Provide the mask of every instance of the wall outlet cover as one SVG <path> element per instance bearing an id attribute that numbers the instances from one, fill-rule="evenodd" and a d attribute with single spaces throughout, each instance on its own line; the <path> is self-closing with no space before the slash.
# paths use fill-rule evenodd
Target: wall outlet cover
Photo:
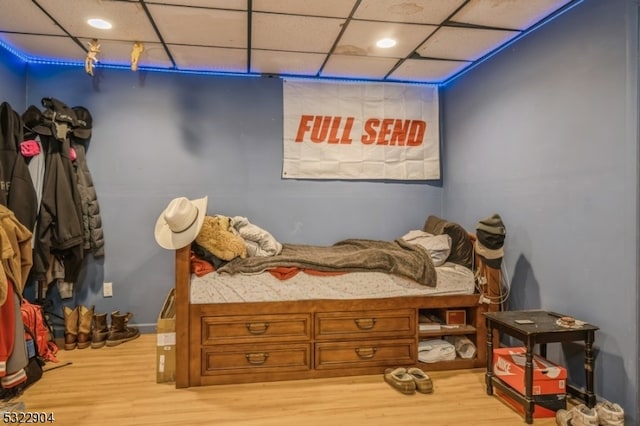
<path id="1" fill-rule="evenodd" d="M 105 282 L 103 285 L 103 296 L 106 297 L 112 297 L 113 295 L 113 283 L 109 282 Z"/>

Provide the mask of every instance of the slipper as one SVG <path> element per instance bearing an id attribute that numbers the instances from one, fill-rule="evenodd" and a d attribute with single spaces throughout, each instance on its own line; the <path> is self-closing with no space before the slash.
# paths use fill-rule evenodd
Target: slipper
<path id="1" fill-rule="evenodd" d="M 384 374 L 384 378 L 387 383 L 395 389 L 404 394 L 410 395 L 415 393 L 416 387 L 416 383 L 414 379 L 408 374 L 405 368 L 400 367 L 398 368 L 389 368 L 385 370 Z"/>
<path id="2" fill-rule="evenodd" d="M 416 391 L 427 394 L 433 392 L 433 384 L 431 379 L 425 372 L 418 368 L 413 367 L 407 370 L 407 375 L 409 375 L 415 383 Z"/>

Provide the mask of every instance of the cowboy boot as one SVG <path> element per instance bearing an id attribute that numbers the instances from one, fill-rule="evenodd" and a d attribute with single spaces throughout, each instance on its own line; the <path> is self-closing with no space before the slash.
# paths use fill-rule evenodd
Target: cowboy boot
<path id="1" fill-rule="evenodd" d="M 75 349 L 77 344 L 78 326 L 78 308 L 76 307 L 72 309 L 66 306 L 64 306 L 63 310 L 65 327 L 65 331 L 64 333 L 65 337 L 64 350 L 71 350 Z"/>
<path id="2" fill-rule="evenodd" d="M 128 327 L 128 321 L 133 315 L 129 313 L 123 315 L 118 312 L 120 311 L 116 311 L 111 314 L 111 325 L 106 343 L 107 346 L 115 346 L 120 344 L 137 338 L 140 334 L 139 329 L 134 327 Z"/>
<path id="3" fill-rule="evenodd" d="M 89 347 L 91 343 L 92 337 L 91 332 L 91 328 L 94 310 L 94 305 L 90 308 L 80 305 L 78 308 L 78 326 L 77 345 L 78 349 L 83 349 Z"/>
<path id="4" fill-rule="evenodd" d="M 102 314 L 94 314 L 93 319 L 93 329 L 91 342 L 91 346 L 94 350 L 105 346 L 107 338 L 109 333 L 109 329 L 107 325 L 107 312 Z"/>

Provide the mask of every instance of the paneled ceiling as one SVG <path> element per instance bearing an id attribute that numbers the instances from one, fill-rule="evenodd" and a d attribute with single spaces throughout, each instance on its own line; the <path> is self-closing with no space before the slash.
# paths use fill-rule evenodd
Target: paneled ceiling
<path id="1" fill-rule="evenodd" d="M 133 43 L 142 42 L 144 48 L 138 62 L 139 70 L 155 69 L 176 71 L 359 79 L 378 81 L 400 81 L 438 84 L 449 81 L 470 67 L 499 51 L 501 47 L 517 40 L 553 17 L 577 4 L 578 0 L 72 0 L 1 0 L 0 27 L 0 43 L 26 62 L 58 61 L 83 67 L 90 43 L 94 38 L 100 45 L 96 67 L 131 67 Z M 97 29 L 86 24 L 89 18 L 103 18 L 112 24 L 112 29 Z M 395 39 L 396 45 L 386 48 L 377 47 L 376 42 L 384 38 Z"/>

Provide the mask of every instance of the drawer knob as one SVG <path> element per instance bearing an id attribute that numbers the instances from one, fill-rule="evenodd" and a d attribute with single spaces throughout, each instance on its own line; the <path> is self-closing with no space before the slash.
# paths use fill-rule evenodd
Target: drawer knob
<path id="1" fill-rule="evenodd" d="M 355 351 L 358 357 L 362 359 L 370 359 L 374 357 L 377 351 L 377 347 L 370 347 L 368 348 L 355 348 Z"/>
<path id="2" fill-rule="evenodd" d="M 249 333 L 255 335 L 260 335 L 265 333 L 269 327 L 271 325 L 267 322 L 262 322 L 264 323 L 248 323 L 247 322 L 246 327 Z"/>
<path id="3" fill-rule="evenodd" d="M 265 363 L 269 356 L 269 355 L 270 354 L 262 352 L 264 353 L 251 353 L 245 354 L 245 356 L 249 364 L 254 365 L 261 365 Z"/>
<path id="4" fill-rule="evenodd" d="M 360 329 L 364 330 L 368 330 L 373 329 L 377 321 L 375 318 L 362 318 L 360 319 L 354 319 L 356 326 Z"/>

